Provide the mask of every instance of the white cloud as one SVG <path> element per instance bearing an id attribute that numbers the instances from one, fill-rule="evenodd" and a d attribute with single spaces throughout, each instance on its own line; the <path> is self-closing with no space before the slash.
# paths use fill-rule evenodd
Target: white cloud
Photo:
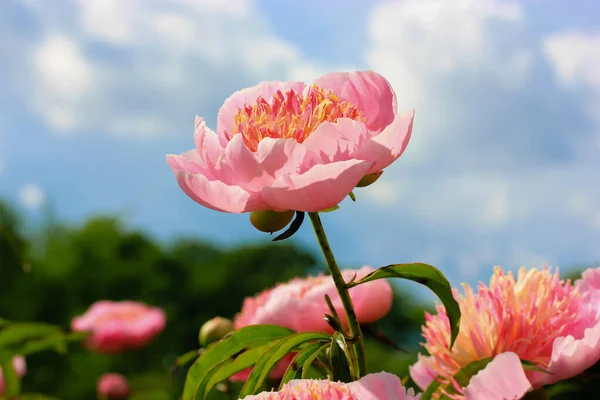
<path id="1" fill-rule="evenodd" d="M 45 196 L 44 192 L 41 187 L 35 184 L 30 183 L 24 185 L 19 189 L 18 196 L 20 201 L 22 205 L 28 208 L 35 210 L 39 209 L 45 202 Z"/>
<path id="2" fill-rule="evenodd" d="M 567 32 L 548 36 L 542 43 L 542 47 L 556 74 L 560 81 L 566 85 L 582 85 L 590 86 L 596 90 L 600 90 L 600 33 Z"/>
<path id="3" fill-rule="evenodd" d="M 138 0 L 75 0 L 72 13 L 59 14 L 46 12 L 52 5 L 40 2 L 32 5 L 40 19 L 63 18 L 46 24 L 45 38 L 33 53 L 35 69 L 32 87 L 35 91 L 34 107 L 57 132 L 76 132 L 95 131 L 126 135 L 147 135 L 170 134 L 186 129 L 196 113 L 205 115 L 210 121 L 216 117 L 215 105 L 240 87 L 257 84 L 261 80 L 286 79 L 311 76 L 324 68 L 307 60 L 295 46 L 273 34 L 267 21 L 249 1 L 224 2 L 212 0 L 193 1 L 189 0 L 143 2 Z"/>

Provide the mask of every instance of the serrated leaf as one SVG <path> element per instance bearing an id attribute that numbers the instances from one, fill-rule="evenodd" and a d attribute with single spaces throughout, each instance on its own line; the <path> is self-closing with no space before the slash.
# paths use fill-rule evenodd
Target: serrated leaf
<path id="1" fill-rule="evenodd" d="M 434 292 L 441 301 L 445 308 L 450 322 L 451 333 L 450 348 L 453 346 L 459 331 L 461 314 L 459 306 L 457 302 L 453 297 L 451 285 L 441 271 L 431 265 L 420 263 L 411 263 L 407 264 L 394 264 L 379 268 L 361 279 L 348 284 L 348 287 L 353 287 L 374 280 L 388 278 L 397 278 L 411 280 L 427 287 Z"/>
<path id="2" fill-rule="evenodd" d="M 279 340 L 270 347 L 258 360 L 240 393 L 239 397 L 243 398 L 249 395 L 254 394 L 259 390 L 264 381 L 268 378 L 269 374 L 276 364 L 290 352 L 302 344 L 313 341 L 329 341 L 331 337 L 323 333 L 309 332 L 297 333 Z"/>
<path id="3" fill-rule="evenodd" d="M 242 352 L 258 346 L 264 345 L 266 342 L 280 339 L 293 333 L 294 332 L 289 329 L 274 325 L 252 325 L 240 329 L 232 333 L 220 341 L 214 343 L 205 350 L 203 354 L 199 357 L 190 368 L 187 375 L 182 396 L 182 400 L 195 400 L 200 385 L 206 378 L 207 373 L 216 365 L 220 365 L 230 358 Z"/>
<path id="4" fill-rule="evenodd" d="M 336 332 L 333 336 L 330 347 L 330 357 L 333 375 L 332 380 L 344 382 L 348 383 L 353 381 L 348 360 L 354 357 L 350 352 L 352 351 L 348 347 L 342 334 Z"/>
<path id="5" fill-rule="evenodd" d="M 327 348 L 328 344 L 324 344 L 324 345 L 319 342 L 308 345 L 301 350 L 295 355 L 293 360 L 287 368 L 283 377 L 280 384 L 280 390 L 288 381 L 295 379 L 299 379 L 303 370 L 304 363 L 312 357 L 313 361 L 319 354 Z"/>

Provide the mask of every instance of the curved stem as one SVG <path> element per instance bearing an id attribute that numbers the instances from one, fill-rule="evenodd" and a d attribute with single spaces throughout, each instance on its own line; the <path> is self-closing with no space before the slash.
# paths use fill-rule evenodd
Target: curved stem
<path id="1" fill-rule="evenodd" d="M 347 317 L 349 330 L 351 335 L 355 340 L 349 345 L 355 353 L 358 365 L 354 368 L 356 372 L 354 378 L 357 379 L 367 374 L 365 348 L 364 341 L 360 326 L 356 316 L 347 285 L 336 262 L 335 258 L 331 249 L 320 218 L 317 212 L 308 212 L 309 216 L 313 226 L 317 239 L 338 292 Z"/>

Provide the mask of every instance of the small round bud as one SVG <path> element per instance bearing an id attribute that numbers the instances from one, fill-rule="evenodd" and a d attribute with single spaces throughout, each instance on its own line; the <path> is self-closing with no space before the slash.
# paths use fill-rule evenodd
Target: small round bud
<path id="1" fill-rule="evenodd" d="M 370 185 L 377 181 L 382 174 L 383 174 L 383 170 L 379 171 L 368 175 L 366 175 L 362 178 L 361 179 L 356 186 L 357 187 L 365 187 Z"/>
<path id="2" fill-rule="evenodd" d="M 130 393 L 129 385 L 127 379 L 123 375 L 116 373 L 108 373 L 101 376 L 97 383 L 97 392 L 100 399 L 113 400 L 124 400 L 128 398 Z"/>
<path id="3" fill-rule="evenodd" d="M 290 223 L 294 216 L 295 212 L 292 210 L 282 212 L 278 212 L 270 210 L 265 210 L 261 211 L 252 211 L 250 214 L 250 221 L 255 228 L 262 232 L 271 233 L 278 231 L 286 227 Z"/>
<path id="4" fill-rule="evenodd" d="M 199 341 L 201 346 L 204 347 L 213 342 L 217 341 L 221 339 L 227 334 L 234 330 L 234 325 L 232 321 L 228 319 L 220 317 L 215 317 L 204 324 L 201 328 L 199 334 Z"/>

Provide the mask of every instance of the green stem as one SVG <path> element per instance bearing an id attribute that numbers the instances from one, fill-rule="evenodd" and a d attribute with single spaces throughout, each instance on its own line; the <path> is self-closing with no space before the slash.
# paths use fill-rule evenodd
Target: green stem
<path id="1" fill-rule="evenodd" d="M 336 262 L 335 258 L 331 249 L 320 218 L 318 212 L 308 212 L 309 216 L 313 226 L 317 239 L 338 292 L 348 321 L 348 325 L 351 336 L 355 339 L 350 346 L 356 355 L 357 365 L 353 368 L 356 372 L 354 378 L 357 379 L 367 374 L 366 355 L 364 341 L 360 326 L 356 316 L 347 285 Z"/>

